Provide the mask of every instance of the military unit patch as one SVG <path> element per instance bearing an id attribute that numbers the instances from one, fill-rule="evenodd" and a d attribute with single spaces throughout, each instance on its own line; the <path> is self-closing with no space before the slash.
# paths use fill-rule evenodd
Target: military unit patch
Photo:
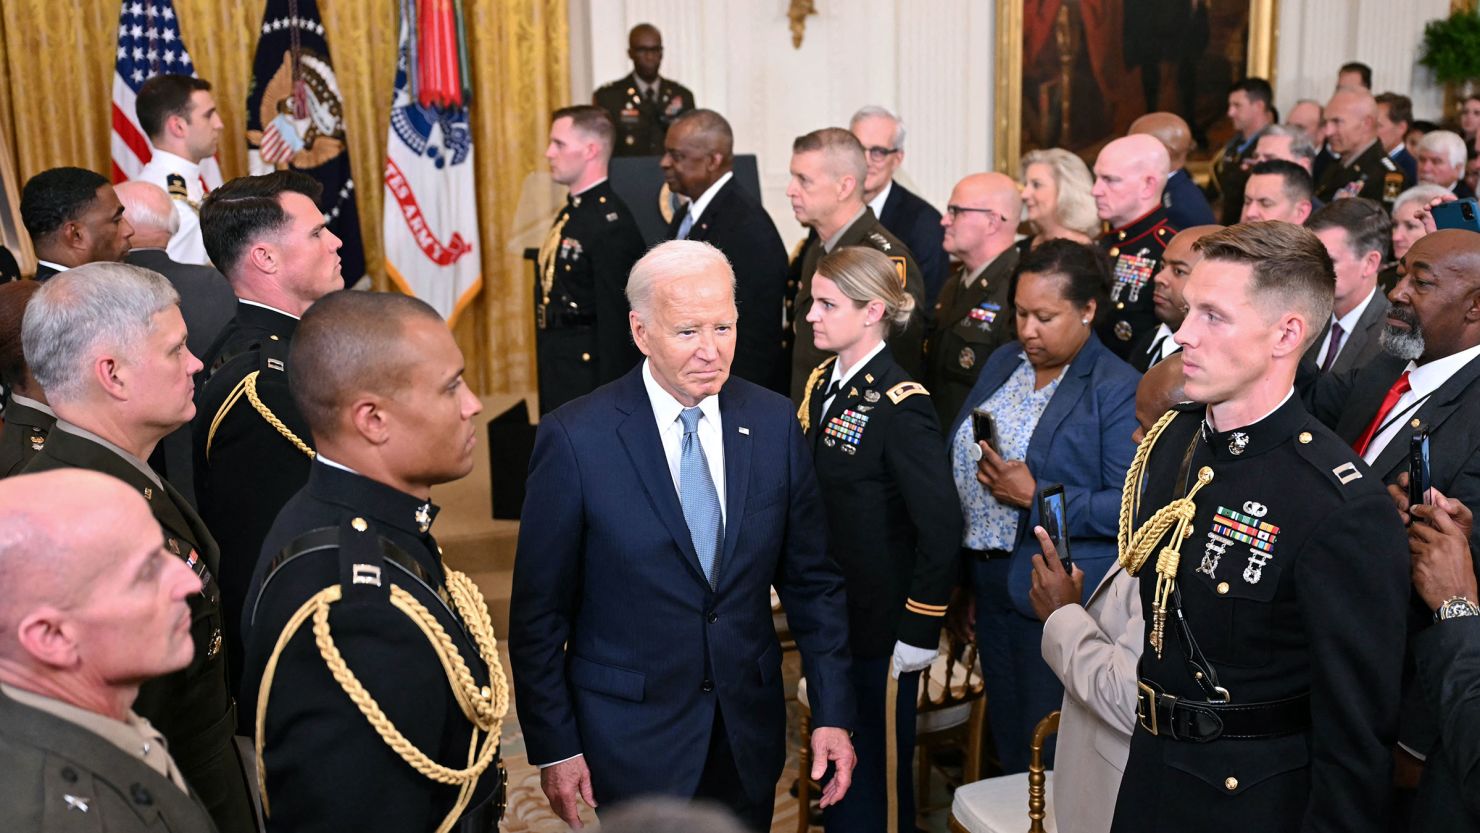
<path id="1" fill-rule="evenodd" d="M 890 256 L 890 259 L 893 263 L 902 287 L 907 287 L 907 266 L 906 259 L 901 256 Z"/>
<path id="2" fill-rule="evenodd" d="M 1121 302 L 1123 293 L 1127 302 L 1134 303 L 1138 301 L 1140 292 L 1151 280 L 1157 265 L 1156 258 L 1143 256 L 1148 253 L 1144 249 L 1142 255 L 1121 254 L 1117 259 L 1114 268 L 1114 283 L 1111 290 L 1111 300 Z"/>

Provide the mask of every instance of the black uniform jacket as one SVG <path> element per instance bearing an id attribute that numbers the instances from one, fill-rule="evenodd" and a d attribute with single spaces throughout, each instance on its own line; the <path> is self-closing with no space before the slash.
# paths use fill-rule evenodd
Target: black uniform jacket
<path id="1" fill-rule="evenodd" d="M 901 241 L 881 226 L 870 209 L 865 207 L 863 213 L 842 232 L 833 250 L 847 246 L 864 246 L 876 249 L 891 258 L 899 272 L 905 288 L 915 299 L 917 312 L 906 329 L 889 340 L 889 346 L 896 360 L 911 378 L 922 378 L 924 286 L 921 274 L 914 258 Z M 791 386 L 792 401 L 796 404 L 800 403 L 809 373 L 829 355 L 814 346 L 812 325 L 805 320 L 812 302 L 811 284 L 818 262 L 826 255 L 820 242 L 806 246 L 793 309 L 795 338 L 792 357 Z"/>
<path id="2" fill-rule="evenodd" d="M 1305 411 L 1298 397 L 1291 396 L 1269 416 L 1234 431 L 1218 433 L 1204 427 L 1203 406 L 1187 404 L 1156 441 L 1148 461 L 1135 527 L 1185 492 L 1183 482 L 1194 484 L 1202 467 L 1212 468 L 1213 480 L 1194 496 L 1197 512 L 1182 546 L 1175 580 L 1189 632 L 1233 704 L 1251 705 L 1309 694 L 1309 729 L 1266 738 L 1218 738 L 1201 744 L 1152 734 L 1144 724 L 1135 728 L 1112 828 L 1117 831 L 1384 831 L 1397 720 L 1408 586 L 1408 551 L 1403 527 L 1383 486 L 1347 445 Z M 1142 679 L 1174 696 L 1204 703 L 1209 699 L 1195 679 L 1175 610 L 1169 610 L 1162 656 L 1150 647 L 1159 554 L 1165 537 L 1138 573 L 1148 638 L 1139 666 Z"/>
<path id="3" fill-rule="evenodd" d="M 608 111 L 616 127 L 617 133 L 613 150 L 614 156 L 659 156 L 663 154 L 667 127 L 679 116 L 695 108 L 694 97 L 690 90 L 677 82 L 660 77 L 657 103 L 649 102 L 642 93 L 633 73 L 603 86 L 593 94 L 593 103 Z"/>
<path id="4" fill-rule="evenodd" d="M 311 458 L 286 438 L 259 413 L 241 390 L 245 377 L 256 371 L 256 390 L 262 402 L 285 426 L 311 448 L 313 443 L 306 422 L 298 411 L 289 391 L 287 368 L 288 349 L 298 321 L 290 315 L 248 303 L 238 303 L 236 316 L 201 359 L 206 368 L 196 377 L 196 415 L 191 424 L 196 496 L 202 518 L 222 545 L 220 578 L 223 610 L 231 627 L 227 628 L 232 690 L 239 696 L 242 654 L 239 630 L 243 601 L 264 537 L 282 506 L 306 482 Z M 250 713 L 242 713 L 243 732 L 251 719 Z"/>
<path id="5" fill-rule="evenodd" d="M 1464 617 L 1438 623 L 1416 641 L 1417 663 L 1423 690 L 1432 711 L 1438 715 L 1442 727 L 1437 745 L 1429 751 L 1416 802 L 1412 830 L 1457 831 L 1469 833 L 1480 830 L 1480 617 Z"/>
<path id="6" fill-rule="evenodd" d="M 926 350 L 927 382 L 941 426 L 951 425 L 974 385 L 984 362 L 992 352 L 1015 337 L 1015 323 L 1010 294 L 1011 277 L 1019 259 L 1019 249 L 1010 247 L 999 255 L 967 287 L 962 280 L 963 265 L 954 265 L 936 303 Z"/>
<path id="7" fill-rule="evenodd" d="M 630 269 L 645 251 L 644 241 L 631 213 L 606 179 L 578 195 L 571 195 L 552 225 L 551 235 L 559 238 L 543 250 L 535 290 L 540 408 L 543 414 L 625 374 L 640 358 L 630 334 L 625 286 Z M 550 280 L 548 303 L 542 281 Z"/>
<path id="8" fill-rule="evenodd" d="M 1178 230 L 1171 225 L 1164 209 L 1158 205 L 1156 209 L 1123 227 L 1106 231 L 1097 242 L 1111 260 L 1113 273 L 1106 313 L 1097 316 L 1096 329 L 1101 341 L 1121 359 L 1127 358 L 1132 344 L 1143 332 L 1156 329 L 1159 322 L 1155 316 L 1153 300 L 1153 277 L 1162 267 L 1165 249 Z"/>
<path id="9" fill-rule="evenodd" d="M 19 402 L 13 396 L 4 409 L 4 423 L 0 430 L 0 478 L 18 474 L 31 459 L 44 448 L 48 436 L 56 421 L 55 415 Z"/>
<path id="10" fill-rule="evenodd" d="M 22 704 L 0 693 L 0 794 L 0 830 L 34 833 L 65 833 L 104 830 L 114 833 L 145 833 L 149 831 L 172 831 L 176 833 L 214 833 L 217 829 L 196 794 L 182 792 L 174 783 L 108 740 L 68 720 Z"/>
<path id="11" fill-rule="evenodd" d="M 1412 183 L 1394 161 L 1384 152 L 1380 141 L 1375 140 L 1349 165 L 1342 165 L 1339 161 L 1331 164 L 1326 168 L 1317 184 L 1315 197 L 1325 203 L 1344 197 L 1363 197 L 1379 202 L 1390 212 L 1396 197 Z"/>
<path id="12" fill-rule="evenodd" d="M 897 639 L 921 648 L 935 649 L 955 576 L 960 549 L 962 520 L 944 440 L 926 389 L 911 380 L 885 349 L 861 366 L 834 398 L 831 408 L 823 414 L 824 395 L 836 358 L 828 358 L 820 367 L 809 397 L 806 438 L 813 448 L 815 465 L 828 521 L 830 554 L 842 569 L 848 604 L 850 645 L 855 658 L 870 659 L 889 656 Z"/>
<path id="13" fill-rule="evenodd" d="M 948 272 L 949 259 L 943 248 L 944 229 L 941 224 L 941 214 L 929 203 L 895 180 L 878 216 L 880 223 L 904 243 L 916 260 L 924 281 L 926 300 L 925 311 L 934 307 Z"/>
<path id="14" fill-rule="evenodd" d="M 224 622 L 216 577 L 220 557 L 216 542 L 198 515 L 166 480 L 161 487 L 129 461 L 107 447 L 69 431 L 60 424 L 51 433 L 43 450 L 25 467 L 26 474 L 65 468 L 87 469 L 115 477 L 143 495 L 164 532 L 166 548 L 186 561 L 202 580 L 203 592 L 189 597 L 194 658 L 187 668 L 153 680 L 142 685 L 133 709 L 154 724 L 169 742 L 171 756 L 223 831 L 254 831 L 255 823 L 245 776 L 232 739 L 236 718 L 227 680 L 226 647 L 223 641 Z"/>
<path id="15" fill-rule="evenodd" d="M 357 474 L 316 462 L 307 485 L 284 506 L 265 543 L 244 616 L 247 654 L 243 707 L 255 716 L 264 667 L 289 618 L 312 596 L 330 585 L 343 584 L 346 596 L 330 608 L 330 636 L 352 672 L 400 732 L 431 759 L 454 770 L 466 768 L 472 725 L 461 712 L 440 662 L 422 629 L 389 601 L 390 584 L 401 587 L 428 609 L 448 634 L 480 687 L 489 684 L 489 673 L 460 619 L 444 601 L 445 573 L 436 542 L 417 518 L 435 519 L 436 506 Z M 452 808 L 458 790 L 421 776 L 385 743 L 332 676 L 315 643 L 311 618 L 295 633 L 280 656 L 268 698 L 264 740 L 269 831 L 431 831 Z M 273 569 L 273 560 L 305 533 L 324 528 L 338 528 L 358 517 L 367 523 L 366 535 L 379 535 L 395 544 L 413 563 L 417 576 L 388 560 L 379 566 L 384 585 L 354 584 L 342 573 L 339 547 L 302 555 Z M 499 785 L 498 767 L 488 768 L 469 807 L 484 804 Z"/>
<path id="16" fill-rule="evenodd" d="M 706 242 L 718 248 L 730 261 L 736 276 L 736 301 L 739 315 L 736 349 L 731 367 L 731 374 L 763 386 L 772 386 L 781 356 L 781 332 L 782 310 L 788 264 L 786 249 L 773 222 L 759 202 L 732 178 L 716 194 L 690 229 L 687 239 Z M 668 239 L 675 239 L 684 215 L 679 213 L 668 228 Z"/>
<path id="17" fill-rule="evenodd" d="M 1220 224 L 1229 225 L 1238 223 L 1241 217 L 1244 191 L 1249 173 L 1243 166 L 1253 155 L 1261 131 L 1245 144 L 1242 134 L 1235 134 L 1214 159 L 1210 173 L 1208 198 L 1219 204 Z"/>

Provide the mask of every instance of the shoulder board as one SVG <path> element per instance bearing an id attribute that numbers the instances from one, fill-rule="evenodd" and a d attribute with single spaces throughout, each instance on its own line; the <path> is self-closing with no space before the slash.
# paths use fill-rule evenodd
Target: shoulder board
<path id="1" fill-rule="evenodd" d="M 189 195 L 187 183 L 184 177 L 177 173 L 172 173 L 167 175 L 166 180 L 166 189 L 173 200 L 189 200 Z"/>
<path id="2" fill-rule="evenodd" d="M 870 231 L 867 236 L 869 243 L 880 250 L 887 253 L 892 250 L 892 245 L 883 235 L 876 231 Z"/>
<path id="3" fill-rule="evenodd" d="M 929 395 L 928 391 L 924 386 L 917 382 L 911 381 L 907 381 L 898 384 L 888 390 L 886 394 L 892 402 L 897 405 L 909 397 L 918 394 Z"/>
<path id="4" fill-rule="evenodd" d="M 1381 487 L 1366 464 L 1345 444 L 1308 422 L 1295 437 L 1295 447 L 1299 456 L 1319 471 L 1339 492 L 1346 493 L 1353 489 L 1372 486 Z"/>

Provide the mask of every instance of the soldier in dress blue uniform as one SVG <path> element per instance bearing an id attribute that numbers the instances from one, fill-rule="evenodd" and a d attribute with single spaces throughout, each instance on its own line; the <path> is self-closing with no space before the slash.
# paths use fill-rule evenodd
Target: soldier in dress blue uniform
<path id="1" fill-rule="evenodd" d="M 1330 259 L 1314 233 L 1283 222 L 1258 222 L 1210 233 L 1194 245 L 1202 255 L 1183 292 L 1190 311 L 1176 338 L 1183 346 L 1186 395 L 1195 402 L 1167 412 L 1146 435 L 1126 476 L 1119 532 L 1120 562 L 1140 580 L 1147 640 L 1139 666 L 1138 719 L 1115 811 L 1113 831 L 1385 830 L 1405 634 L 1408 552 L 1401 520 L 1383 486 L 1352 449 L 1305 411 L 1292 386 L 1299 359 L 1329 318 L 1336 283 Z"/>
<path id="2" fill-rule="evenodd" d="M 264 544 L 243 615 L 247 655 L 243 705 L 254 716 L 258 771 L 268 831 L 348 831 L 492 833 L 497 827 L 504 789 L 497 745 L 508 693 L 484 599 L 469 578 L 445 566 L 431 528 L 439 509 L 429 501 L 432 486 L 463 478 L 471 469 L 480 404 L 463 382 L 463 359 L 441 316 L 420 300 L 397 294 L 342 291 L 317 302 L 298 326 L 289 362 L 291 391 L 312 431 L 318 453 L 306 486 L 283 507 Z"/>
<path id="3" fill-rule="evenodd" d="M 1154 275 L 1160 270 L 1166 248 L 1177 230 L 1170 222 L 1161 200 L 1170 165 L 1166 148 L 1150 135 L 1138 134 L 1114 140 L 1101 151 L 1094 164 L 1095 184 L 1092 191 L 1099 216 L 1107 227 L 1098 241 L 1113 263 L 1113 280 L 1106 312 L 1099 314 L 1095 330 L 1105 346 L 1118 356 L 1126 358 L 1135 339 L 1157 326 L 1152 297 Z"/>
<path id="4" fill-rule="evenodd" d="M 640 358 L 627 329 L 628 305 L 624 294 L 628 272 L 646 248 L 632 214 L 606 178 L 615 134 L 612 122 L 602 109 L 587 104 L 554 111 L 547 157 L 554 180 L 570 189 L 566 204 L 557 215 L 540 250 L 534 296 L 540 412 L 545 413 L 625 374 Z"/>
<path id="5" fill-rule="evenodd" d="M 896 813 L 901 830 L 911 829 L 915 819 L 911 772 L 919 675 L 936 657 L 940 631 L 957 568 L 961 517 L 944 442 L 929 393 L 898 365 L 885 344 L 888 334 L 902 331 L 915 311 L 915 298 L 901 287 L 893 260 L 870 247 L 843 247 L 822 258 L 813 277 L 811 307 L 806 313 L 817 349 L 837 353 L 812 371 L 798 416 L 813 447 L 818 478 L 828 518 L 829 552 L 843 570 L 848 603 L 852 682 L 860 713 L 852 739 L 859 759 L 848 794 L 825 813 L 825 828 L 836 831 L 885 830 L 889 812 Z M 897 770 L 888 773 L 886 751 L 892 743 Z"/>
<path id="6" fill-rule="evenodd" d="M 613 156 L 659 156 L 663 154 L 667 129 L 677 117 L 695 108 L 693 93 L 683 85 L 659 75 L 663 54 L 662 38 L 658 28 L 643 22 L 630 30 L 628 55 L 633 63 L 633 71 L 627 76 L 602 86 L 593 95 L 593 104 L 606 110 L 617 128 Z"/>

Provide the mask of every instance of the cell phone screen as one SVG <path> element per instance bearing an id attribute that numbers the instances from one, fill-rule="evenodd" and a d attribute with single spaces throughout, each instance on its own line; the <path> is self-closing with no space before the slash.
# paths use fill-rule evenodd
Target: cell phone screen
<path id="1" fill-rule="evenodd" d="M 1414 434 L 1410 441 L 1409 468 L 1409 482 L 1408 495 L 1410 504 L 1422 504 L 1427 502 L 1427 496 L 1431 483 L 1429 447 L 1429 436 L 1426 431 Z"/>
<path id="2" fill-rule="evenodd" d="M 1071 572 L 1072 562 L 1067 531 L 1067 514 L 1064 487 L 1060 484 L 1055 484 L 1042 490 L 1039 495 L 1039 506 L 1040 524 L 1048 534 L 1058 552 L 1062 564 L 1066 572 Z"/>

